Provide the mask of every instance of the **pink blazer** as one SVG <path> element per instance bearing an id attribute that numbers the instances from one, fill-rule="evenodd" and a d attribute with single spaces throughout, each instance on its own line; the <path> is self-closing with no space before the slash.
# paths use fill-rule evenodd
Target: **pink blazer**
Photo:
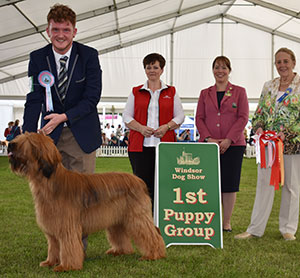
<path id="1" fill-rule="evenodd" d="M 223 139 L 227 138 L 232 140 L 232 146 L 244 146 L 246 145 L 243 131 L 248 121 L 249 113 L 249 107 L 246 92 L 244 88 L 228 83 L 224 96 L 221 102 L 220 109 L 218 107 L 216 87 L 215 85 L 201 91 L 198 102 L 196 117 L 196 126 L 200 135 L 200 141 L 202 142 L 206 137 L 210 137 L 218 139 Z"/>

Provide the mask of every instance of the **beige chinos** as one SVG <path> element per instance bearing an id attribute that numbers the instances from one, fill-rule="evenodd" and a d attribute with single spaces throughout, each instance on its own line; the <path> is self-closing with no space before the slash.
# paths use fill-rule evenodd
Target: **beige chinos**
<path id="1" fill-rule="evenodd" d="M 70 170 L 77 171 L 81 173 L 94 173 L 96 160 L 96 151 L 88 154 L 88 153 L 83 152 L 73 135 L 71 131 L 68 127 L 64 127 L 62 131 L 61 135 L 57 144 L 57 147 L 62 156 L 62 162 L 65 167 Z"/>
<path id="2" fill-rule="evenodd" d="M 279 229 L 282 234 L 289 233 L 293 235 L 296 233 L 298 225 L 299 213 L 299 199 L 300 177 L 300 154 L 295 155 L 284 155 L 284 160 L 285 178 L 284 185 L 281 189 L 281 202 L 279 218 Z M 271 168 L 261 169 L 258 163 L 258 169 L 256 195 L 251 218 L 251 222 L 247 229 L 247 232 L 253 235 L 260 237 L 264 234 L 265 229 L 272 209 L 275 191 L 274 186 L 270 186 L 269 184 L 271 172 Z M 267 153 L 266 153 L 266 159 L 268 162 Z"/>

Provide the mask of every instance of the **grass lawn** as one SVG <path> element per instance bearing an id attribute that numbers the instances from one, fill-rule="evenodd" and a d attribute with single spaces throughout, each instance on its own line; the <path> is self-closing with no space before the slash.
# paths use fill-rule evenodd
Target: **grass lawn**
<path id="1" fill-rule="evenodd" d="M 36 224 L 32 197 L 26 180 L 15 175 L 10 171 L 7 157 L 0 157 L 0 278 L 18 277 L 22 278 L 45 277 L 126 277 L 168 277 L 172 278 L 181 277 L 256 277 L 270 278 L 281 277 L 300 277 L 300 235 L 298 231 L 296 241 L 287 242 L 282 239 L 278 229 L 278 219 L 280 199 L 280 191 L 276 192 L 273 210 L 268 223 L 265 235 L 261 238 L 246 240 L 237 240 L 233 238 L 235 234 L 245 231 L 249 223 L 255 195 L 256 181 L 256 167 L 254 159 L 244 159 L 240 190 L 232 219 L 233 233 L 224 234 L 223 249 L 216 249 L 206 246 L 172 246 L 167 249 L 167 259 L 155 261 L 139 261 L 139 253 L 127 256 L 111 257 L 104 253 L 109 248 L 104 231 L 89 236 L 89 244 L 83 270 L 64 273 L 54 273 L 51 269 L 39 267 L 39 263 L 47 258 L 47 245 L 45 237 Z M 123 171 L 130 172 L 131 169 L 127 158 L 98 158 L 96 172 L 115 171 Z"/>

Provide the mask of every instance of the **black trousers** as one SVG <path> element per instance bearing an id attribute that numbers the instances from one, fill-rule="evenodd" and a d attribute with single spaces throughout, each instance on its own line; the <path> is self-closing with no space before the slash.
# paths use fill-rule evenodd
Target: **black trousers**
<path id="1" fill-rule="evenodd" d="M 148 188 L 149 194 L 151 198 L 153 204 L 154 199 L 155 169 L 155 147 L 143 147 L 143 151 L 141 152 L 129 152 L 128 154 L 132 168 L 134 174 L 142 179 L 146 184 Z"/>

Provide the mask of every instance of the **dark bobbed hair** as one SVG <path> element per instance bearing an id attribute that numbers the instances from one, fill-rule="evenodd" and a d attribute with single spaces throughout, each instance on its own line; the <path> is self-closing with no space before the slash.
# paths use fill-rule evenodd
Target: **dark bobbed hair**
<path id="1" fill-rule="evenodd" d="M 143 62 L 144 70 L 146 67 L 146 65 L 154 64 L 157 60 L 159 62 L 161 69 L 163 69 L 165 65 L 166 62 L 164 57 L 161 55 L 157 53 L 151 53 L 144 57 Z"/>
<path id="2" fill-rule="evenodd" d="M 214 60 L 212 66 L 213 69 L 215 65 L 218 62 L 224 63 L 229 70 L 231 71 L 231 63 L 229 59 L 225 56 L 217 56 Z"/>

